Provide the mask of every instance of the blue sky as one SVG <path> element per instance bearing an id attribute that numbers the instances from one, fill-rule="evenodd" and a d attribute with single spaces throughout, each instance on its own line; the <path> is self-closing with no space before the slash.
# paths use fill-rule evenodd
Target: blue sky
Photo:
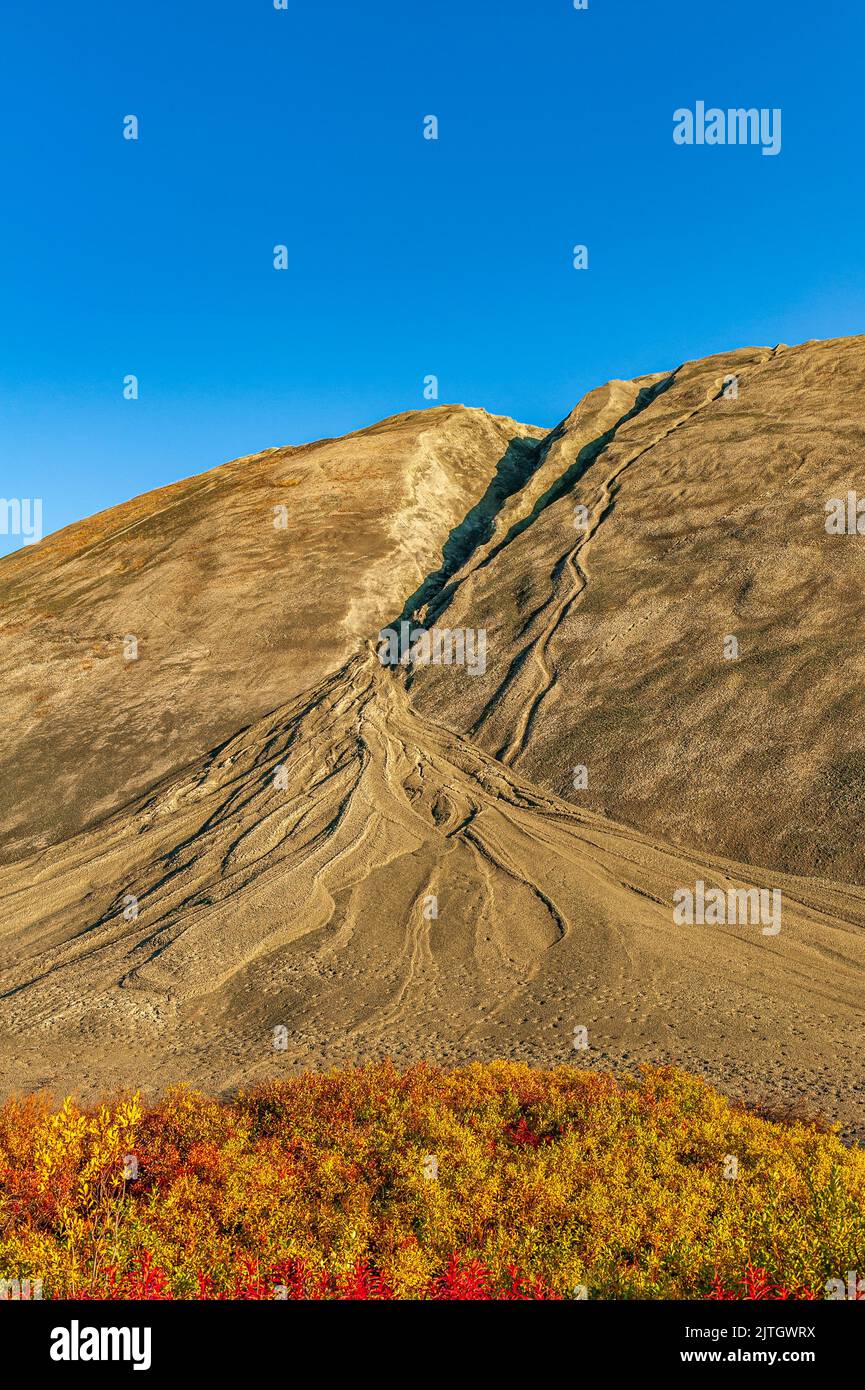
<path id="1" fill-rule="evenodd" d="M 438 376 L 440 396 L 552 426 L 590 387 L 731 347 L 859 333 L 864 311 L 861 71 L 865 21 L 853 0 L 737 0 L 683 4 L 678 0 L 592 0 L 579 12 L 570 0 L 290 0 L 284 12 L 267 0 L 151 0 L 138 3 L 5 0 L 0 28 L 0 132 L 4 201 L 0 232 L 0 497 L 42 497 L 46 532 L 141 492 L 262 448 L 346 432 L 401 410 L 424 406 L 424 376 Z M 699 100 L 720 107 L 779 107 L 783 116 L 781 154 L 766 158 L 754 147 L 678 147 L 672 140 L 674 110 Z M 589 246 L 589 270 L 572 268 L 572 246 Z M 140 118 L 138 142 L 121 138 L 127 114 Z M 289 269 L 273 270 L 273 246 L 288 246 Z M 123 378 L 139 377 L 139 400 L 123 400 Z M 423 139 L 423 117 L 439 119 L 439 140 Z M 0 551 L 18 548 L 18 538 L 0 536 Z"/>

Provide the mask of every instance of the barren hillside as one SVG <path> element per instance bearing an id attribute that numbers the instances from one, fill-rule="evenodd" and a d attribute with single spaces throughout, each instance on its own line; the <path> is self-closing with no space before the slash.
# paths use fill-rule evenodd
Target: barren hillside
<path id="1" fill-rule="evenodd" d="M 15 736 L 3 745 L 8 862 L 0 871 L 0 1059 L 3 1089 L 101 1090 L 185 1079 L 225 1091 L 263 1076 L 367 1056 L 445 1060 L 502 1056 L 594 1066 L 673 1060 L 753 1099 L 805 1103 L 862 1132 L 865 888 L 861 887 L 863 538 L 826 533 L 825 502 L 856 487 L 864 457 L 865 340 L 747 350 L 592 391 L 551 434 L 456 406 L 400 417 L 343 439 L 244 459 L 81 524 L 0 565 L 4 636 L 1 678 Z M 378 629 L 403 620 L 415 630 L 486 633 L 484 667 L 380 663 Z M 678 923 L 675 896 L 696 886 L 781 894 L 784 918 L 771 933 L 755 921 Z M 123 661 L 122 636 L 139 634 L 138 659 Z M 288 529 L 271 523 L 286 498 Z"/>

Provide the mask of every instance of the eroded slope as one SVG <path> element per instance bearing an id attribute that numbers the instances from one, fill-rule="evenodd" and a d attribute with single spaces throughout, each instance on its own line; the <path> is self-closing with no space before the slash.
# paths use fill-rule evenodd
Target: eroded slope
<path id="1" fill-rule="evenodd" d="M 4 559 L 0 567 L 0 696 L 7 734 L 0 745 L 0 830 L 5 857 L 56 841 L 118 808 L 169 773 L 336 669 L 436 566 L 449 533 L 489 487 L 499 467 L 530 463 L 518 442 L 543 435 L 543 431 L 461 406 L 443 406 L 395 417 L 343 438 L 246 457 L 107 511 Z M 137 659 L 127 659 L 129 637 L 137 641 Z"/>
<path id="2" fill-rule="evenodd" d="M 865 792 L 865 537 L 827 535 L 825 503 L 856 489 L 865 497 L 865 340 L 858 338 L 778 350 L 752 349 L 691 363 L 646 385 L 615 383 L 592 394 L 555 434 L 546 454 L 547 492 L 524 509 L 514 505 L 509 530 L 454 577 L 427 619 L 442 626 L 482 628 L 487 632 L 487 673 L 468 681 L 457 668 L 418 668 L 412 681 L 413 700 L 537 783 L 576 803 L 676 843 L 758 864 L 861 883 L 865 877 L 861 824 Z M 588 787 L 574 791 L 574 768 L 588 769 Z M 738 396 L 724 398 L 723 382 L 738 377 Z M 738 659 L 727 659 L 731 636 L 738 644 Z M 607 420 L 625 416 L 610 435 Z"/>

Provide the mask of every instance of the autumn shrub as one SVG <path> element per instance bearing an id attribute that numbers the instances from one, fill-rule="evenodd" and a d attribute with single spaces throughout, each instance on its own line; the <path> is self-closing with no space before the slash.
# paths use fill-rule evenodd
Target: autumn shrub
<path id="1" fill-rule="evenodd" d="M 701 1080 L 672 1068 L 644 1068 L 635 1078 L 617 1079 L 568 1067 L 542 1071 L 507 1061 L 445 1070 L 423 1065 L 401 1071 L 386 1063 L 268 1083 L 224 1103 L 180 1087 L 150 1105 L 134 1095 L 95 1108 L 31 1097 L 0 1106 L 0 1278 L 42 1279 L 43 1297 L 114 1298 L 687 1298 L 822 1297 L 826 1281 L 865 1268 L 865 1154 L 810 1123 L 774 1123 L 722 1097 Z"/>

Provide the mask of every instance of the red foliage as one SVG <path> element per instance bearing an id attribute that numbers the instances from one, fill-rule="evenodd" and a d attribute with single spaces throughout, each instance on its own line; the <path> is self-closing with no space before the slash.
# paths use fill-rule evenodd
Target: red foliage
<path id="1" fill-rule="evenodd" d="M 507 1139 L 516 1146 L 537 1148 L 542 1144 L 550 1144 L 558 1135 L 548 1132 L 538 1133 L 533 1129 L 526 1116 L 521 1114 L 516 1121 L 505 1126 L 504 1132 Z"/>
<path id="2" fill-rule="evenodd" d="M 108 1265 L 103 1272 L 103 1283 L 75 1295 L 79 1300 L 129 1300 L 166 1301 L 173 1300 L 174 1296 L 170 1288 L 166 1272 L 152 1262 L 151 1256 L 146 1253 L 140 1261 L 138 1266 L 131 1271 L 119 1276 L 115 1265 Z"/>
<path id="3" fill-rule="evenodd" d="M 216 1293 L 211 1275 L 198 1271 L 196 1299 L 225 1301 L 285 1299 L 291 1301 L 322 1300 L 355 1301 L 390 1301 L 397 1298 L 390 1283 L 363 1260 L 357 1260 L 348 1273 L 336 1274 L 309 1268 L 302 1260 L 291 1259 L 281 1263 L 265 1276 L 253 1260 L 244 1261 L 230 1290 Z M 418 1297 L 432 1301 L 559 1300 L 561 1296 L 539 1279 L 529 1279 L 513 1266 L 508 1267 L 508 1283 L 497 1286 L 489 1269 L 477 1260 L 463 1262 L 454 1254 L 443 1272 L 429 1283 Z M 136 1269 L 119 1278 L 115 1266 L 104 1269 L 101 1283 L 78 1295 L 82 1300 L 168 1300 L 174 1297 L 168 1285 L 166 1273 L 145 1254 Z"/>
<path id="4" fill-rule="evenodd" d="M 711 1291 L 708 1296 L 708 1300 L 741 1300 L 748 1301 L 771 1300 L 775 1301 L 792 1300 L 815 1300 L 818 1296 L 806 1286 L 789 1287 L 771 1282 L 765 1269 L 748 1264 L 737 1286 L 732 1290 L 724 1286 L 719 1275 L 715 1275 Z"/>

